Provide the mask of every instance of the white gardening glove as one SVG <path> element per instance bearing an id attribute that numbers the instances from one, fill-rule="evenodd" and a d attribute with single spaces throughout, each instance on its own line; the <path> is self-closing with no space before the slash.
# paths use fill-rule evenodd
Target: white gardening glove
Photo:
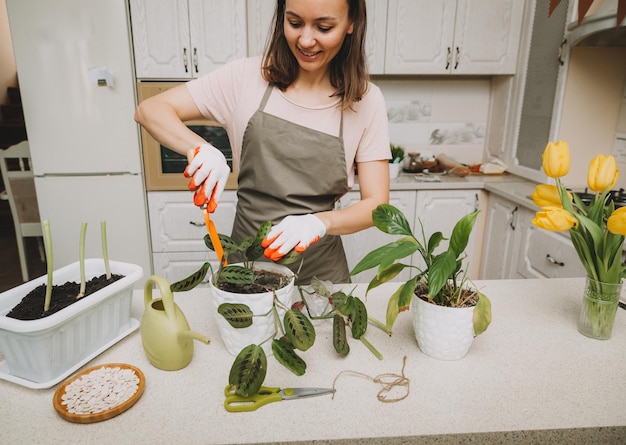
<path id="1" fill-rule="evenodd" d="M 287 216 L 278 224 L 274 226 L 263 240 L 262 245 L 265 249 L 264 255 L 274 261 L 278 261 L 295 247 L 296 252 L 301 253 L 325 235 L 326 231 L 326 226 L 320 219 L 312 214 L 297 216 Z"/>
<path id="2" fill-rule="evenodd" d="M 209 144 L 203 144 L 195 148 L 193 158 L 184 171 L 184 176 L 191 179 L 188 185 L 189 190 L 195 191 L 194 198 L 194 204 L 200 207 L 207 205 L 209 212 L 214 211 L 224 189 L 230 173 L 230 169 L 227 163 L 226 159 L 221 151 Z"/>

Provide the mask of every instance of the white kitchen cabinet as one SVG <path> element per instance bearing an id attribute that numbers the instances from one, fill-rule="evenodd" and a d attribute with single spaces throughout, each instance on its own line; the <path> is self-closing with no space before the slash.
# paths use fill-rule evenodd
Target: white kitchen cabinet
<path id="1" fill-rule="evenodd" d="M 386 32 L 387 26 L 387 2 L 383 0 L 366 0 L 367 12 L 367 32 L 365 48 L 368 64 L 369 74 L 384 74 Z M 248 56 L 261 55 L 270 31 L 270 27 L 275 9 L 276 0 L 247 0 L 247 24 Z"/>
<path id="2" fill-rule="evenodd" d="M 525 278 L 552 278 L 585 277 L 587 273 L 578 256 L 569 237 L 559 232 L 552 232 L 544 230 L 531 224 L 523 231 L 517 267 L 518 274 Z"/>
<path id="3" fill-rule="evenodd" d="M 369 228 L 349 235 L 342 235 L 342 240 L 347 259 L 349 270 L 352 270 L 361 259 L 368 253 L 376 248 L 389 243 L 399 238 L 397 235 L 390 235 L 382 232 L 374 226 Z M 406 217 L 413 228 L 413 224 L 415 212 L 415 191 L 390 191 L 390 204 L 401 210 Z M 338 209 L 347 207 L 359 201 L 360 199 L 360 192 L 356 191 L 351 191 L 342 197 L 337 204 Z M 370 269 L 352 277 L 352 282 L 369 282 L 376 275 L 377 269 Z M 411 274 L 409 270 L 405 270 L 394 279 L 397 281 L 408 280 Z M 410 258 L 405 262 L 410 265 Z"/>
<path id="4" fill-rule="evenodd" d="M 228 62 L 245 56 L 247 43 L 246 36 L 246 7 L 245 0 L 130 0 L 130 11 L 135 56 L 136 76 L 140 79 L 189 79 L 203 75 Z"/>
<path id="5" fill-rule="evenodd" d="M 387 26 L 387 1 L 381 0 L 366 0 L 367 16 L 367 26 L 365 46 L 369 73 L 376 75 L 385 73 L 385 59 Z"/>
<path id="6" fill-rule="evenodd" d="M 522 233 L 528 225 L 532 216 L 530 210 L 510 201 L 495 195 L 491 193 L 486 214 L 485 232 L 482 255 L 480 279 L 507 279 L 516 277 L 517 262 Z"/>
<path id="7" fill-rule="evenodd" d="M 481 279 L 551 278 L 582 277 L 586 276 L 585 270 L 580 261 L 569 237 L 565 233 L 547 231 L 532 225 L 535 211 L 529 207 L 521 206 L 504 198 L 497 196 L 492 193 L 489 198 L 485 236 L 483 248 Z"/>
<path id="8" fill-rule="evenodd" d="M 164 275 L 171 282 L 182 279 L 195 270 L 205 262 L 209 261 L 216 267 L 218 263 L 216 254 L 207 248 L 204 242 L 204 237 L 207 233 L 202 210 L 193 204 L 191 192 L 183 191 L 148 192 L 148 200 L 154 268 L 156 274 Z M 219 233 L 230 235 L 233 227 L 237 200 L 236 191 L 226 190 L 222 195 L 219 205 L 211 217 Z"/>
<path id="9" fill-rule="evenodd" d="M 474 190 L 421 190 L 417 192 L 414 234 L 418 240 L 423 243 L 421 228 L 422 224 L 427 240 L 434 232 L 442 232 L 444 237 L 449 238 L 456 223 L 461 217 L 476 210 L 481 210 L 476 221 L 466 249 L 467 257 L 465 261 L 468 267 L 468 277 L 472 279 L 478 279 L 480 267 L 480 258 L 485 216 L 485 205 L 484 192 L 478 189 Z M 448 246 L 448 241 L 444 239 L 435 253 L 439 253 Z M 414 265 L 424 266 L 423 261 L 418 255 L 414 255 Z"/>
<path id="10" fill-rule="evenodd" d="M 525 2 L 517 0 L 388 0 L 388 11 L 385 62 L 385 74 L 516 74 L 517 57 Z"/>
<path id="11" fill-rule="evenodd" d="M 262 55 L 270 30 L 271 23 L 275 10 L 276 4 L 276 0 L 247 0 L 247 30 L 248 56 L 255 56 Z"/>

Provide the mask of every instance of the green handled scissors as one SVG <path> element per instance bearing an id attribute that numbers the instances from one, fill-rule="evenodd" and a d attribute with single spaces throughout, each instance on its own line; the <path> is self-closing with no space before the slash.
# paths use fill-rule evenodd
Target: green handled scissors
<path id="1" fill-rule="evenodd" d="M 301 398 L 311 397 L 334 393 L 336 389 L 326 388 L 286 388 L 268 387 L 262 386 L 256 394 L 246 397 L 238 396 L 232 391 L 230 386 L 226 386 L 224 393 L 226 397 L 224 404 L 225 409 L 230 412 L 246 412 L 253 411 L 267 404 L 284 400 L 291 400 Z"/>

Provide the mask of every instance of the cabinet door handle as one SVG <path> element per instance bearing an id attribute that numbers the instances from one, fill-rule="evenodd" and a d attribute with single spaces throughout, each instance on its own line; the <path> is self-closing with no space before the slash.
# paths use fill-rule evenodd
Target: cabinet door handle
<path id="1" fill-rule="evenodd" d="M 564 262 L 561 262 L 556 260 L 549 255 L 551 254 L 547 254 L 546 257 L 547 261 L 551 263 L 552 264 L 557 265 L 562 267 L 565 266 Z"/>
<path id="2" fill-rule="evenodd" d="M 475 196 L 474 211 L 479 210 L 480 206 L 480 200 L 478 194 L 475 194 Z"/>
<path id="3" fill-rule="evenodd" d="M 189 220 L 189 224 L 198 227 L 203 227 L 205 226 L 205 222 L 203 221 L 198 222 L 190 221 Z"/>
<path id="4" fill-rule="evenodd" d="M 187 52 L 187 48 L 183 48 L 183 57 L 184 67 L 186 74 L 188 71 L 188 61 Z"/>
<path id="5" fill-rule="evenodd" d="M 198 63 L 197 48 L 194 47 L 193 52 L 193 60 L 195 71 L 195 73 L 198 73 Z"/>
<path id="6" fill-rule="evenodd" d="M 458 46 L 456 47 L 455 64 L 454 69 L 456 70 L 459 64 L 460 56 L 460 50 Z"/>
<path id="7" fill-rule="evenodd" d="M 447 62 L 445 68 L 447 70 L 449 69 L 451 61 L 451 48 L 449 47 L 447 47 Z"/>
<path id="8" fill-rule="evenodd" d="M 557 52 L 558 54 L 558 61 L 561 66 L 565 65 L 564 64 L 564 48 L 567 42 L 567 39 L 564 39 L 559 48 Z"/>
<path id="9" fill-rule="evenodd" d="M 516 217 L 516 212 L 518 211 L 518 207 L 517 206 L 511 211 L 509 224 L 512 230 L 516 230 L 516 220 L 515 215 Z"/>

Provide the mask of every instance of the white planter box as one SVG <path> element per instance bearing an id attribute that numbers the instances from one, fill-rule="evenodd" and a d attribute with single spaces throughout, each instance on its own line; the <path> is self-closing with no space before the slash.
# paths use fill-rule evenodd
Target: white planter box
<path id="1" fill-rule="evenodd" d="M 7 313 L 21 301 L 31 290 L 47 281 L 47 275 L 28 282 L 0 294 L 0 351 L 4 356 L 4 360 L 0 360 L 0 378 L 32 388 L 48 388 L 59 382 L 83 365 L 138 328 L 140 322 L 130 317 L 131 302 L 134 284 L 143 277 L 142 267 L 133 264 L 110 261 L 111 274 L 125 275 L 119 280 L 60 311 L 42 319 L 25 321 L 6 317 Z M 53 285 L 62 284 L 68 281 L 80 282 L 80 268 L 77 262 L 53 272 Z M 85 274 L 87 280 L 105 273 L 104 261 L 100 259 L 87 259 L 85 263 Z"/>

